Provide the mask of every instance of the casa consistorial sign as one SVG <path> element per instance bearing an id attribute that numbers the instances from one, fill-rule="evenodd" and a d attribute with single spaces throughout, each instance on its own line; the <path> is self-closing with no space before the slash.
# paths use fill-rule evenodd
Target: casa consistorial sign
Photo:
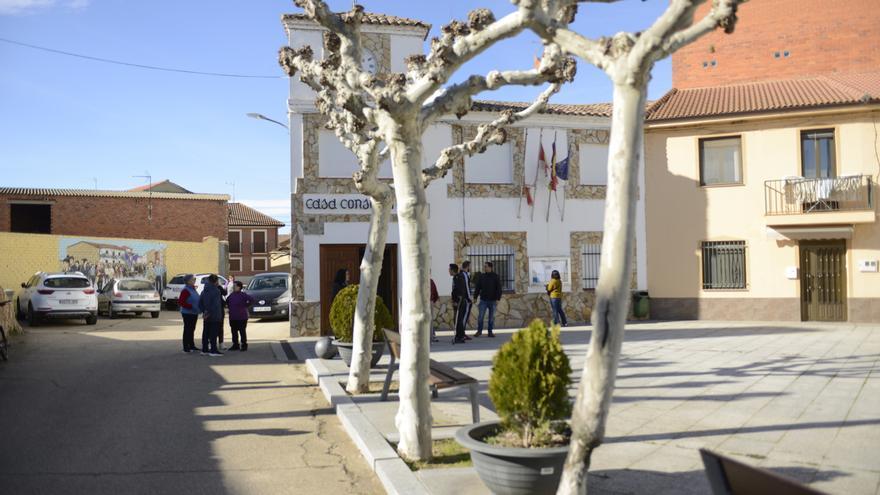
<path id="1" fill-rule="evenodd" d="M 372 205 L 369 197 L 359 194 L 305 194 L 303 197 L 303 203 L 304 213 L 311 214 L 335 214 L 339 215 L 358 214 L 368 214 L 372 212 Z M 392 212 L 396 212 L 396 208 L 392 208 Z"/>

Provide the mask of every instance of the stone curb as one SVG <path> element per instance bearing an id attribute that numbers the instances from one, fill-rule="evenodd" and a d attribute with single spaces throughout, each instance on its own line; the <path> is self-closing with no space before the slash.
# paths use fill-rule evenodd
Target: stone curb
<path id="1" fill-rule="evenodd" d="M 399 457 L 383 436 L 367 418 L 339 383 L 340 375 L 332 373 L 320 359 L 306 359 L 306 367 L 317 382 L 326 399 L 334 408 L 344 428 L 382 483 L 388 494 L 397 495 L 428 495 L 427 489 L 403 461 Z"/>

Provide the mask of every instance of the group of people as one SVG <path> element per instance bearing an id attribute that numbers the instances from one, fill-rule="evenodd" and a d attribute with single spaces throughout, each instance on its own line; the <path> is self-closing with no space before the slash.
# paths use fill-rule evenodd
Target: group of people
<path id="1" fill-rule="evenodd" d="M 243 291 L 243 284 L 239 281 L 233 281 L 231 294 L 220 284 L 218 275 L 212 274 L 206 278 L 201 294 L 195 287 L 196 277 L 188 274 L 185 279 L 185 286 L 181 291 L 178 302 L 183 319 L 183 352 L 194 353 L 199 351 L 194 342 L 194 336 L 199 314 L 203 317 L 201 354 L 213 357 L 223 356 L 223 350 L 234 351 L 247 351 L 248 345 L 246 332 L 248 317 L 248 308 L 254 304 L 254 299 Z M 232 346 L 226 349 L 222 348 L 224 339 L 225 308 L 228 308 L 232 339 Z"/>

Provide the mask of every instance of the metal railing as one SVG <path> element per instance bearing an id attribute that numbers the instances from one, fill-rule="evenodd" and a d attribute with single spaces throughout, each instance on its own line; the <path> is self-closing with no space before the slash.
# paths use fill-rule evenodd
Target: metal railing
<path id="1" fill-rule="evenodd" d="M 701 247 L 702 255 L 703 289 L 746 289 L 746 245 L 745 241 L 704 241 Z"/>
<path id="2" fill-rule="evenodd" d="M 582 289 L 595 289 L 598 285 L 601 253 L 601 244 L 596 243 L 594 244 L 586 244 L 582 245 Z"/>
<path id="3" fill-rule="evenodd" d="M 809 178 L 795 177 L 765 181 L 765 215 L 776 215 L 808 214 L 817 212 L 870 210 L 874 208 L 873 187 L 872 177 L 868 175 L 852 175 L 832 178 Z"/>

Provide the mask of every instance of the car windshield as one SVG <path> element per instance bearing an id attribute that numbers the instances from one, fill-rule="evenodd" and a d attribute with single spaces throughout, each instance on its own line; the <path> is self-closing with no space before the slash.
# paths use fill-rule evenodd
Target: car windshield
<path id="1" fill-rule="evenodd" d="M 283 289 L 287 289 L 287 275 L 277 275 L 273 276 L 256 277 L 252 279 L 247 287 L 247 290 L 260 290 Z"/>
<path id="2" fill-rule="evenodd" d="M 46 279 L 43 283 L 44 287 L 55 288 L 87 288 L 91 286 L 89 279 L 78 277 L 55 277 Z"/>
<path id="3" fill-rule="evenodd" d="M 173 277 L 169 283 L 169 285 L 171 284 L 184 285 L 185 283 L 185 279 L 186 275 L 179 275 L 174 277 Z"/>
<path id="4" fill-rule="evenodd" d="M 123 280 L 118 283 L 118 290 L 125 291 L 152 291 L 156 289 L 151 282 L 146 280 Z"/>

